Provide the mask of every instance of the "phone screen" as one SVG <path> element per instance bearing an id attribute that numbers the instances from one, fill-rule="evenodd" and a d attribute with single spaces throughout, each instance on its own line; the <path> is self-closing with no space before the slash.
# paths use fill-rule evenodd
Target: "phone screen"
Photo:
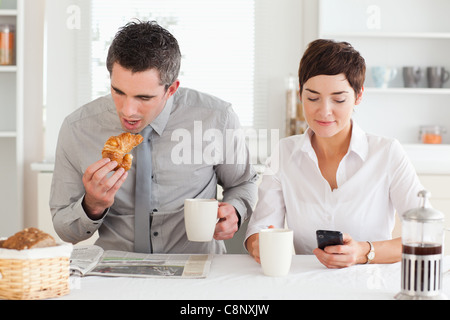
<path id="1" fill-rule="evenodd" d="M 316 232 L 318 248 L 323 249 L 328 246 L 337 245 L 343 245 L 343 236 L 342 232 L 338 231 L 322 230 L 317 230 Z"/>

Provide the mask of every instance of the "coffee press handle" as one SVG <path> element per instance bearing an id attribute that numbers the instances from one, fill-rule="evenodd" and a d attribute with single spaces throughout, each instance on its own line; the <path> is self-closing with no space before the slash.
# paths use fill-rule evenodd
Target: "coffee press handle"
<path id="1" fill-rule="evenodd" d="M 428 200 L 431 196 L 431 193 L 429 191 L 425 190 L 422 190 L 418 192 L 418 196 L 420 199 L 420 206 L 421 208 L 425 208 L 427 204 Z"/>

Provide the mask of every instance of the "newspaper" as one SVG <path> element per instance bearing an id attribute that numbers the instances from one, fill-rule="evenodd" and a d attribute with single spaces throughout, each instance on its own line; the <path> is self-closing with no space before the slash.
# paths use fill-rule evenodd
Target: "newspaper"
<path id="1" fill-rule="evenodd" d="M 75 274 L 83 276 L 95 275 L 100 276 L 148 277 L 198 278 L 206 278 L 209 272 L 212 260 L 212 255 L 192 254 L 145 254 L 111 250 L 103 251 L 103 249 L 95 245 L 93 246 L 85 246 L 75 247 L 71 259 L 71 274 Z"/>
<path id="2" fill-rule="evenodd" d="M 70 259 L 70 269 L 71 275 L 75 275 L 84 276 L 88 272 L 94 268 L 100 260 L 103 254 L 104 254 L 104 250 L 100 247 L 95 245 L 91 245 L 87 246 L 74 246 Z"/>

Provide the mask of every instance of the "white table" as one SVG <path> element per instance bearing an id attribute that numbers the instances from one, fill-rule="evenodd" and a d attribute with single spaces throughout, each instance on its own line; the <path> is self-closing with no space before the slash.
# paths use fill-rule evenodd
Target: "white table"
<path id="1" fill-rule="evenodd" d="M 327 269 L 319 263 L 315 256 L 298 255 L 293 257 L 291 269 L 288 276 L 279 278 L 268 277 L 263 274 L 260 266 L 248 255 L 230 255 L 217 255 L 213 257 L 210 273 L 206 279 L 171 279 L 108 277 L 71 277 L 71 293 L 61 299 L 106 300 L 117 299 L 186 300 L 261 300 L 334 299 L 394 299 L 395 294 L 400 291 L 400 263 L 384 265 L 359 265 L 343 269 Z M 450 298 L 450 275 L 445 275 L 444 280 L 444 293 Z M 450 256 L 444 259 L 444 270 L 448 270 L 450 266 Z"/>

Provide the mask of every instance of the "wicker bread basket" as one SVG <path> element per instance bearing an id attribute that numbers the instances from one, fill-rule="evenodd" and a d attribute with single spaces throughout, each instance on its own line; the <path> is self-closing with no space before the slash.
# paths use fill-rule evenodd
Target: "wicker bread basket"
<path id="1" fill-rule="evenodd" d="M 17 300 L 34 300 L 54 298 L 66 295 L 70 292 L 69 281 L 70 269 L 70 257 L 72 250 L 72 244 L 62 244 L 54 247 L 24 250 L 0 249 L 0 299 Z"/>

